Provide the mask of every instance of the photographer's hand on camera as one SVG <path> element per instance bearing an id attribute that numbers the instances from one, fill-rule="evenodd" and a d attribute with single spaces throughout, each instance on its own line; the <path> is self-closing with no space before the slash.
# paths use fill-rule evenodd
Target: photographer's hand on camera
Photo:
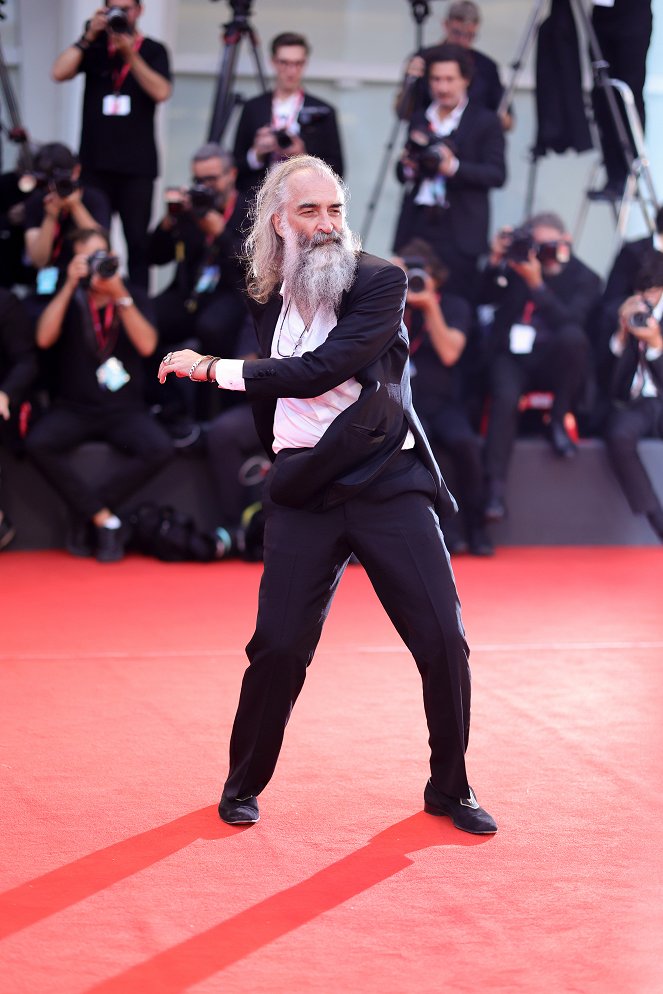
<path id="1" fill-rule="evenodd" d="M 531 290 L 535 290 L 543 286 L 543 276 L 541 263 L 538 258 L 535 249 L 532 249 L 529 254 L 527 260 L 519 262 L 514 260 L 508 260 L 508 264 L 511 269 L 519 275 Z"/>
<path id="2" fill-rule="evenodd" d="M 653 315 L 650 303 L 642 295 L 635 295 L 626 299 L 619 309 L 619 321 L 618 338 L 621 344 L 626 345 L 629 335 L 645 343 L 647 347 L 659 350 L 663 349 L 663 337 L 660 324 Z"/>
<path id="3" fill-rule="evenodd" d="M 447 179 L 455 175 L 459 167 L 459 161 L 450 148 L 445 143 L 441 143 L 438 147 L 440 158 L 440 164 L 438 170 L 439 173 Z"/>
<path id="4" fill-rule="evenodd" d="M 268 125 L 260 128 L 256 131 L 252 150 L 257 158 L 262 161 L 266 160 L 270 156 L 278 149 L 277 139 L 273 130 Z"/>

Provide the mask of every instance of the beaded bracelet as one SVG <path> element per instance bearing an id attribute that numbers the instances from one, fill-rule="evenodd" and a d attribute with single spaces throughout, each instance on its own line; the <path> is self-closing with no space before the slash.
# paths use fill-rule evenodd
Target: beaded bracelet
<path id="1" fill-rule="evenodd" d="M 189 380 L 194 380 L 194 373 L 200 363 L 207 359 L 214 358 L 210 356 L 202 356 L 195 360 L 190 369 L 188 373 Z"/>
<path id="2" fill-rule="evenodd" d="M 209 382 L 213 382 L 214 380 L 213 376 L 210 375 L 212 367 L 219 359 L 219 357 L 212 357 L 209 362 L 206 369 L 206 380 Z"/>

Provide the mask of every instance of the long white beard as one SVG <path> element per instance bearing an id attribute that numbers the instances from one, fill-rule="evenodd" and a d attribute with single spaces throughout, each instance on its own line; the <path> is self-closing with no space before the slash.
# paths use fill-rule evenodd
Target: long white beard
<path id="1" fill-rule="evenodd" d="M 287 291 L 305 322 L 310 322 L 320 307 L 337 311 L 342 295 L 352 284 L 356 270 L 357 256 L 356 239 L 347 227 L 328 234 L 319 231 L 309 239 L 305 234 L 294 232 L 289 225 L 284 224 L 284 237 L 283 277 Z"/>

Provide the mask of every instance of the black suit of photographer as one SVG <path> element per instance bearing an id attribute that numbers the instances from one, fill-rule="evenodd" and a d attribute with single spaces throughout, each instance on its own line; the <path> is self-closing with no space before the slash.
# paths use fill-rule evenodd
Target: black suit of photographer
<path id="1" fill-rule="evenodd" d="M 237 334 L 248 313 L 242 292 L 243 274 L 239 260 L 242 242 L 241 225 L 246 213 L 243 197 L 238 196 L 223 232 L 212 241 L 208 241 L 195 215 L 188 211 L 177 217 L 172 228 L 166 228 L 163 222 L 149 235 L 148 256 L 150 264 L 159 266 L 178 261 L 174 276 L 170 285 L 153 300 L 160 343 L 171 346 L 192 338 L 198 341 L 203 352 L 216 355 L 234 355 Z M 205 290 L 206 276 L 211 273 L 218 281 Z"/>
<path id="2" fill-rule="evenodd" d="M 489 189 L 502 186 L 506 177 L 504 136 L 498 117 L 492 112 L 468 102 L 456 130 L 445 140 L 459 161 L 459 167 L 455 175 L 446 179 L 447 206 L 426 206 L 415 203 L 421 182 L 421 177 L 405 192 L 394 240 L 394 250 L 397 254 L 401 247 L 414 238 L 424 239 L 449 269 L 448 291 L 463 296 L 473 302 L 475 298 L 477 259 L 487 250 L 489 226 Z M 413 117 L 409 132 L 427 132 L 434 139 L 426 114 L 421 112 Z M 400 163 L 397 173 L 401 182 L 406 180 Z"/>
<path id="3" fill-rule="evenodd" d="M 268 92 L 260 95 L 246 102 L 238 124 L 233 152 L 233 156 L 238 168 L 237 186 L 239 190 L 247 192 L 256 187 L 263 181 L 270 163 L 257 170 L 252 168 L 247 160 L 247 155 L 254 143 L 256 132 L 261 128 L 270 126 L 272 122 L 272 108 L 273 92 Z M 327 163 L 339 176 L 343 175 L 344 163 L 335 110 L 332 106 L 319 98 L 305 93 L 300 119 L 307 110 L 315 113 L 315 108 L 324 109 L 325 113 L 320 118 L 302 127 L 300 120 L 301 136 L 306 146 L 306 153 L 318 157 Z"/>
<path id="4" fill-rule="evenodd" d="M 479 295 L 479 302 L 496 306 L 494 322 L 486 347 L 489 370 L 490 413 L 485 449 L 486 472 L 490 479 L 502 481 L 506 478 L 517 427 L 519 398 L 531 389 L 551 390 L 555 394 L 551 415 L 552 422 L 561 423 L 567 411 L 571 410 L 583 386 L 587 370 L 589 344 L 584 328 L 588 316 L 595 305 L 600 291 L 600 278 L 574 255 L 557 275 L 543 275 L 543 285 L 531 290 L 523 279 L 508 267 L 487 267 L 483 273 Z M 531 352 L 515 355 L 510 348 L 511 328 L 518 323 L 534 327 L 536 334 Z"/>

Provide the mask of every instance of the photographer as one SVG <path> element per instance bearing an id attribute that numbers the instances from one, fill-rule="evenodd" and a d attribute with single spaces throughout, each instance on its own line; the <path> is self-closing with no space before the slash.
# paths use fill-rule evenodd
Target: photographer
<path id="1" fill-rule="evenodd" d="M 456 0 L 449 5 L 443 25 L 445 36 L 435 45 L 422 49 L 409 60 L 406 69 L 404 82 L 397 98 L 398 113 L 407 120 L 417 111 L 425 110 L 432 98 L 427 81 L 427 65 L 436 59 L 437 48 L 449 44 L 458 45 L 467 50 L 472 62 L 472 76 L 468 90 L 468 98 L 475 104 L 497 113 L 504 92 L 497 65 L 493 59 L 473 47 L 479 30 L 481 16 L 479 6 L 471 0 Z M 506 132 L 511 129 L 513 122 L 511 114 L 507 112 L 500 117 L 503 128 Z"/>
<path id="2" fill-rule="evenodd" d="M 142 392 L 142 358 L 153 353 L 157 343 L 157 332 L 148 318 L 150 304 L 141 288 L 128 288 L 119 275 L 117 259 L 111 255 L 106 234 L 94 230 L 78 232 L 73 243 L 74 256 L 68 267 L 63 285 L 44 311 L 37 326 L 36 343 L 42 349 L 53 349 L 54 392 L 53 405 L 28 433 L 25 447 L 39 469 L 64 499 L 74 517 L 67 547 L 75 555 L 90 555 L 95 550 L 98 561 L 111 562 L 122 558 L 127 534 L 115 512 L 121 501 L 155 473 L 172 455 L 172 445 L 166 432 L 154 421 L 144 403 Z M 89 469 L 81 473 L 72 466 L 69 456 L 76 447 L 88 440 L 103 440 L 132 459 L 118 467 L 112 479 L 102 486 Z"/>
<path id="3" fill-rule="evenodd" d="M 478 257 L 487 250 L 489 225 L 489 190 L 503 185 L 506 175 L 503 132 L 496 114 L 468 101 L 468 87 L 471 76 L 471 58 L 464 49 L 454 44 L 437 49 L 436 61 L 429 64 L 428 80 L 433 100 L 427 110 L 414 115 L 398 168 L 398 177 L 406 187 L 394 241 L 394 251 L 399 255 L 401 246 L 416 237 L 428 242 L 449 270 L 448 290 L 475 302 Z"/>
<path id="4" fill-rule="evenodd" d="M 624 301 L 619 310 L 618 327 L 609 344 L 613 357 L 612 389 L 613 407 L 608 420 L 605 437 L 607 447 L 614 469 L 633 512 L 645 515 L 659 538 L 663 541 L 663 507 L 638 453 L 637 444 L 642 438 L 663 438 L 663 336 L 661 330 L 661 319 L 663 315 L 663 254 L 652 252 L 643 265 L 637 281 L 640 291 Z"/>
<path id="5" fill-rule="evenodd" d="M 16 296 L 3 288 L 0 292 L 0 446 L 15 447 L 19 439 L 19 424 L 21 404 L 37 375 L 37 363 L 34 336 L 25 309 Z M 15 530 L 0 503 L 0 551 L 13 540 Z M 2 496 L 0 478 L 0 500 Z"/>
<path id="6" fill-rule="evenodd" d="M 73 152 L 62 143 L 49 143 L 39 149 L 34 159 L 33 171 L 22 178 L 36 186 L 24 206 L 25 242 L 27 256 L 34 267 L 39 270 L 36 288 L 38 296 L 52 295 L 56 289 L 59 268 L 65 268 L 70 260 L 70 235 L 78 229 L 104 229 L 110 224 L 110 210 L 105 196 L 98 190 L 82 187 L 80 182 L 81 166 Z"/>
<path id="7" fill-rule="evenodd" d="M 598 276 L 572 254 L 571 239 L 562 220 L 554 213 L 542 213 L 531 218 L 522 229 L 504 229 L 494 239 L 480 292 L 480 302 L 495 307 L 494 322 L 487 341 L 490 406 L 485 452 L 488 493 L 486 518 L 499 521 L 505 514 L 504 491 L 517 425 L 519 400 L 522 394 L 534 389 L 552 391 L 554 395 L 549 427 L 549 438 L 556 455 L 569 458 L 575 454 L 575 446 L 564 427 L 564 416 L 572 409 L 582 390 L 588 367 L 589 343 L 583 326 L 597 301 L 601 284 Z"/>
<path id="8" fill-rule="evenodd" d="M 52 70 L 52 78 L 57 82 L 71 80 L 81 71 L 85 76 L 85 84 L 80 152 L 83 183 L 101 189 L 108 198 L 112 211 L 120 216 L 128 251 L 129 274 L 133 282 L 146 287 L 148 282 L 147 235 L 151 212 L 154 180 L 158 173 L 158 166 L 154 127 L 156 105 L 168 99 L 171 93 L 169 58 L 166 48 L 155 40 L 144 37 L 138 32 L 138 23 L 143 7 L 135 0 L 120 0 L 97 10 L 86 24 L 82 36 L 57 58 Z"/>
<path id="9" fill-rule="evenodd" d="M 321 158 L 341 177 L 343 173 L 343 158 L 335 111 L 333 107 L 319 98 L 305 92 L 302 86 L 302 79 L 310 53 L 310 45 L 303 35 L 287 31 L 274 38 L 271 44 L 272 64 L 275 75 L 274 89 L 245 102 L 235 137 L 234 157 L 239 170 L 238 185 L 240 190 L 247 191 L 262 183 L 270 164 L 297 155 L 308 154 Z"/>
<path id="10" fill-rule="evenodd" d="M 394 260 L 408 275 L 405 321 L 409 331 L 413 401 L 433 447 L 449 455 L 454 467 L 458 488 L 457 496 L 465 531 L 464 537 L 458 533 L 455 517 L 444 522 L 445 543 L 451 554 L 467 551 L 480 557 L 493 554 L 493 547 L 483 523 L 483 475 L 480 438 L 472 428 L 466 408 L 464 382 L 461 364 L 472 322 L 472 311 L 466 300 L 445 291 L 447 272 L 426 243 L 416 239 L 403 247 L 403 256 Z"/>

